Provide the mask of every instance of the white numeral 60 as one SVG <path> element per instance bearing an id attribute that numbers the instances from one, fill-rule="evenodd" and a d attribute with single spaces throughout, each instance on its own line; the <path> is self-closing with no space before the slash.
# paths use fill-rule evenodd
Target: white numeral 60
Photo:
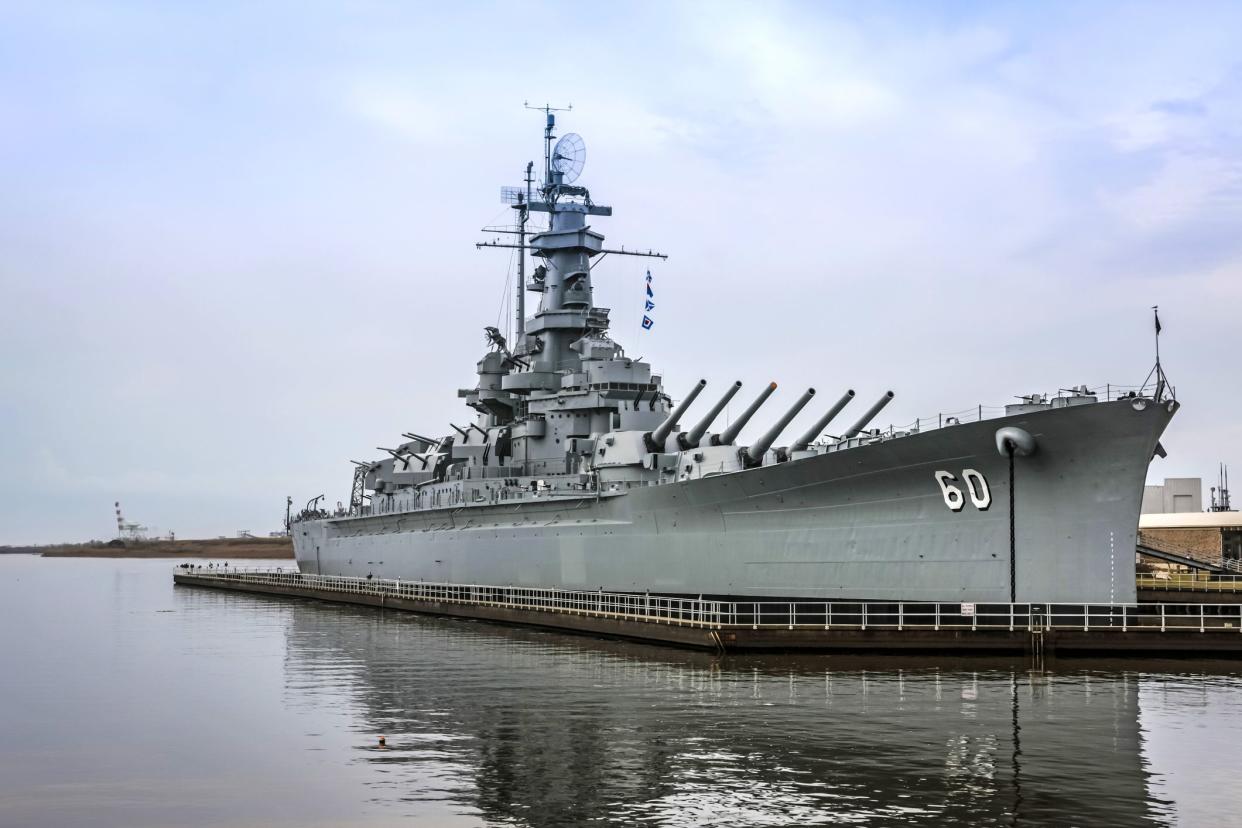
<path id="1" fill-rule="evenodd" d="M 980 511 L 985 511 L 991 506 L 991 495 L 989 486 L 983 474 L 973 469 L 964 469 L 960 475 L 967 490 L 966 494 L 955 484 L 958 478 L 948 471 L 937 471 L 933 474 L 941 489 L 946 506 L 953 512 L 961 511 L 965 504 L 965 498 L 967 493 L 973 505 Z"/>

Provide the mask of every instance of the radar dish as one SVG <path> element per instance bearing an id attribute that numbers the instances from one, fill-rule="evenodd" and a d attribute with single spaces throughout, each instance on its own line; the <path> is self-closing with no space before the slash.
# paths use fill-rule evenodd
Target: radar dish
<path id="1" fill-rule="evenodd" d="M 501 186 L 501 202 L 505 204 L 515 205 L 520 203 L 525 200 L 525 191 L 522 187 L 506 186 Z"/>
<path id="2" fill-rule="evenodd" d="M 584 140 L 577 133 L 567 133 L 558 141 L 553 150 L 551 163 L 553 169 L 563 174 L 563 182 L 567 184 L 573 183 L 580 175 L 584 166 L 586 153 Z"/>

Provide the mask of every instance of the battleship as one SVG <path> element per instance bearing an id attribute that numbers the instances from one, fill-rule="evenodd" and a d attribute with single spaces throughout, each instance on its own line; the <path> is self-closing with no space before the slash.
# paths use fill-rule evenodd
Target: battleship
<path id="1" fill-rule="evenodd" d="M 609 248 L 593 221 L 613 214 L 580 183 L 586 147 L 577 134 L 556 135 L 556 110 L 544 107 L 542 181 L 527 163 L 524 186 L 501 189 L 516 218 L 509 239 L 479 245 L 517 249 L 518 276 L 512 337 L 488 326 L 473 386 L 457 391 L 471 415 L 443 437 L 407 432 L 377 460 L 355 462 L 350 502 L 326 511 L 316 497 L 289 523 L 300 572 L 471 584 L 729 597 L 1026 603 L 1134 603 L 1135 543 L 1146 470 L 1179 403 L 1157 360 L 1153 381 L 1133 390 L 1099 393 L 1080 385 L 1053 395 L 1027 394 L 995 417 L 949 417 L 900 429 L 871 426 L 894 394 L 854 404 L 855 391 L 843 389 L 824 407 L 814 387 L 799 393 L 745 446 L 738 439 L 778 389 L 770 382 L 719 430 L 712 430 L 743 385 L 731 380 L 709 406 L 691 413 L 708 382 L 696 380 L 676 404 L 650 363 L 630 357 L 610 333 L 610 310 L 594 303 L 591 269 L 606 256 L 658 256 L 662 253 Z M 815 421 L 787 436 L 792 421 L 807 408 Z M 527 293 L 539 298 L 533 314 L 525 314 Z M 828 431 L 842 414 L 851 425 Z"/>

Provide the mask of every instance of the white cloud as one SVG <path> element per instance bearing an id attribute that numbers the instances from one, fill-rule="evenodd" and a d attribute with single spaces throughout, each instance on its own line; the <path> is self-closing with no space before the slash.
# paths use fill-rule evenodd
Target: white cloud
<path id="1" fill-rule="evenodd" d="M 435 431 L 461 411 L 452 390 L 470 379 L 481 326 L 494 321 L 506 260 L 472 250 L 476 228 L 505 213 L 495 196 L 540 149 L 540 116 L 520 107 L 524 98 L 576 104 L 560 128 L 584 134 L 589 148 L 584 184 L 618 212 L 598 225 L 616 243 L 664 248 L 660 330 L 635 342 L 628 290 L 643 266 L 613 256 L 600 270 L 596 291 L 615 311 L 624 345 L 652 359 L 675 388 L 687 377 L 807 384 L 893 384 L 895 421 L 1066 382 L 1114 381 L 1147 359 L 1146 306 L 1161 302 L 1171 356 L 1184 347 L 1178 386 L 1213 409 L 1237 410 L 1242 394 L 1191 348 L 1238 352 L 1239 245 L 1242 87 L 1235 66 L 1239 12 L 1226 8 L 963 7 L 636 3 L 625 7 L 550 5 L 541 9 L 377 6 L 344 20 L 331 8 L 245 7 L 226 15 L 95 10 L 103 29 L 42 22 L 34 11 L 0 32 L 11 63 L 30 69 L 0 80 L 0 100 L 24 136 L 0 161 L 8 196 L 0 206 L 0 282 L 15 306 L 1 308 L 5 490 L 26 491 L 36 473 L 40 501 L 67 489 L 191 487 L 213 502 L 238 478 L 251 496 L 340 492 L 348 480 L 346 463 L 403 429 Z M 1201 474 L 1230 434 L 1214 420 L 1165 465 L 1167 473 Z M 36 449 L 73 434 L 77 468 L 47 466 Z M 110 366 L 144 371 L 165 394 L 137 394 Z M 63 406 L 48 391 L 72 387 L 80 403 Z M 257 520 L 221 514 L 220 532 Z M 565 49 L 547 49 L 549 18 Z"/>
<path id="2" fill-rule="evenodd" d="M 1170 155 L 1156 173 L 1149 179 L 1120 192 L 1105 197 L 1106 206 L 1140 232 L 1156 232 L 1171 226 L 1194 220 L 1212 223 L 1227 222 L 1237 226 L 1242 219 L 1242 159 L 1179 154 Z"/>
<path id="3" fill-rule="evenodd" d="M 446 133 L 447 121 L 451 117 L 442 106 L 430 105 L 421 98 L 407 91 L 387 85 L 382 82 L 368 82 L 359 84 L 350 91 L 346 105 L 354 113 L 366 121 L 394 133 L 400 138 L 417 143 L 426 143 L 441 140 Z"/>

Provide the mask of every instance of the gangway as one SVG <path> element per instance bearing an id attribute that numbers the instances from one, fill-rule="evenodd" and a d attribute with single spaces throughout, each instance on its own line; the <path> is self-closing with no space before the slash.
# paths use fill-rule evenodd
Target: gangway
<path id="1" fill-rule="evenodd" d="M 1193 558 L 1139 544 L 1136 548 L 1138 554 L 1159 559 L 1164 561 L 1215 574 L 1236 574 L 1222 566 L 1207 563 Z"/>

